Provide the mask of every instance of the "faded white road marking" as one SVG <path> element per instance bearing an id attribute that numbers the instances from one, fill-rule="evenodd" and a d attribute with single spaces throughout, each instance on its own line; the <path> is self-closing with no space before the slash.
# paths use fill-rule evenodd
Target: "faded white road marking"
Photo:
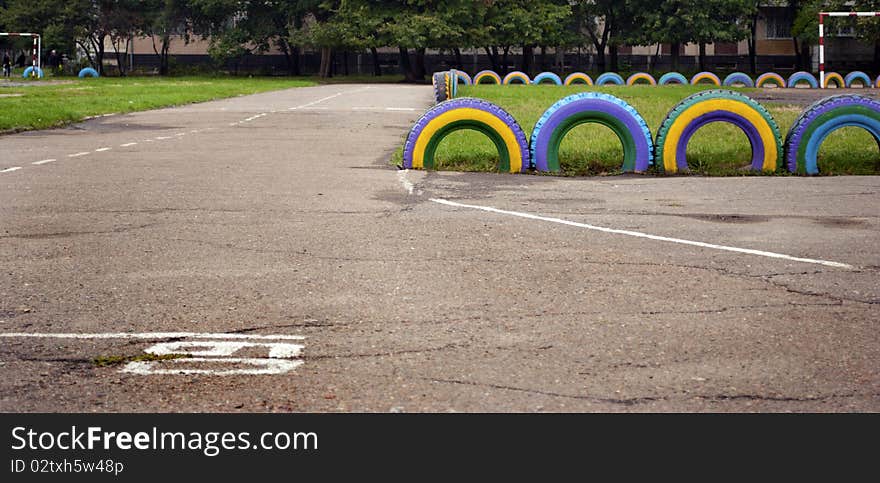
<path id="1" fill-rule="evenodd" d="M 327 101 L 339 97 L 343 95 L 355 93 L 370 89 L 371 88 L 368 87 L 364 88 L 355 89 L 350 91 L 344 91 L 309 103 L 294 107 L 289 108 L 289 110 L 294 110 L 305 109 Z"/>
<path id="2" fill-rule="evenodd" d="M 37 165 L 41 165 L 46 164 L 57 161 L 56 159 L 44 159 L 46 160 L 37 161 L 30 164 Z"/>
<path id="3" fill-rule="evenodd" d="M 183 359 L 175 359 L 168 361 L 129 362 L 120 372 L 141 375 L 212 375 L 221 376 L 244 375 L 277 375 L 291 372 L 304 363 L 300 360 L 270 359 L 216 358 L 187 358 Z M 228 364 L 245 365 L 255 366 L 255 369 L 230 369 L 226 370 L 210 369 L 194 369 L 176 368 L 157 369 L 157 367 L 170 365 L 175 366 L 196 363 L 215 363 L 221 361 Z"/>
<path id="4" fill-rule="evenodd" d="M 105 152 L 110 150 L 113 149 L 109 147 L 105 147 L 103 148 L 99 148 L 94 151 L 96 152 Z"/>
<path id="5" fill-rule="evenodd" d="M 22 169 L 21 167 L 12 167 L 2 170 L 0 170 L 0 173 L 4 173 L 13 172 Z"/>
<path id="6" fill-rule="evenodd" d="M 405 190 L 411 195 L 414 193 L 415 185 L 407 179 L 409 170 L 401 170 L 397 172 L 399 181 Z"/>
<path id="7" fill-rule="evenodd" d="M 20 332 L 16 333 L 0 333 L 0 338 L 44 338 L 67 339 L 133 339 L 156 340 L 189 338 L 196 339 L 259 340 L 305 340 L 304 336 L 288 335 L 270 335 L 223 333 L 168 332 L 129 333 L 125 332 L 113 333 L 31 333 Z"/>
<path id="8" fill-rule="evenodd" d="M 196 357 L 229 357 L 243 349 L 264 347 L 269 349 L 268 357 L 282 359 L 299 357 L 304 348 L 302 344 L 238 341 L 194 341 L 190 342 L 170 342 L 157 344 L 144 351 L 156 355 L 189 354 Z"/>
<path id="9" fill-rule="evenodd" d="M 222 376 L 239 375 L 275 375 L 289 373 L 304 363 L 299 359 L 305 346 L 301 343 L 306 337 L 291 335 L 234 334 L 226 333 L 157 332 L 143 333 L 0 333 L 0 338 L 96 339 L 135 339 L 161 341 L 145 349 L 145 353 L 159 356 L 176 355 L 184 356 L 177 359 L 129 362 L 119 372 L 142 375 L 206 374 Z M 266 357 L 249 356 L 256 350 L 265 351 Z M 249 357 L 236 357 L 243 349 L 248 352 Z"/>
<path id="10" fill-rule="evenodd" d="M 139 144 L 136 142 L 131 142 L 129 143 L 121 144 L 120 147 L 128 147 L 133 146 Z"/>
<path id="11" fill-rule="evenodd" d="M 708 243 L 653 235 L 632 231 L 615 229 L 580 223 L 562 219 L 511 211 L 502 210 L 492 207 L 464 204 L 441 199 L 431 199 L 430 201 L 448 206 L 478 210 L 492 213 L 561 224 L 612 234 L 623 235 L 640 238 L 686 245 L 710 249 L 733 252 L 765 257 L 851 270 L 856 268 L 848 264 L 830 261 L 797 257 L 771 252 L 712 244 Z"/>
<path id="12" fill-rule="evenodd" d="M 159 140 L 165 140 L 172 139 L 172 137 L 168 136 L 159 136 L 154 139 Z"/>
<path id="13" fill-rule="evenodd" d="M 175 137 L 181 137 L 186 136 L 187 133 L 179 133 L 175 134 Z"/>
<path id="14" fill-rule="evenodd" d="M 69 158 L 73 158 L 85 156 L 90 154 L 90 152 L 78 152 L 80 153 L 69 154 L 68 156 Z"/>
<path id="15" fill-rule="evenodd" d="M 415 108 L 403 108 L 389 107 L 385 109 L 388 111 L 395 111 L 412 112 L 418 110 Z"/>

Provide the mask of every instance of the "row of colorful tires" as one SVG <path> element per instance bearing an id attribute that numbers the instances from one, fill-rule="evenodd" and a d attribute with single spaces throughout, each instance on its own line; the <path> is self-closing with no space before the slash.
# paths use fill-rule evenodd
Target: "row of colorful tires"
<path id="1" fill-rule="evenodd" d="M 43 78 L 44 74 L 43 70 L 39 67 L 30 66 L 24 70 L 23 74 L 23 78 L 28 78 L 32 77 L 39 78 Z M 99 76 L 98 72 L 94 69 L 90 67 L 82 68 L 78 74 L 78 78 L 93 77 L 98 78 Z"/>
<path id="2" fill-rule="evenodd" d="M 686 85 L 709 84 L 719 86 L 767 87 L 771 86 L 792 88 L 801 85 L 818 88 L 819 80 L 811 73 L 803 71 L 791 74 L 787 79 L 776 73 L 766 73 L 754 78 L 744 72 L 733 72 L 722 79 L 712 72 L 699 72 L 689 79 L 678 72 L 666 73 L 658 79 L 646 72 L 635 73 L 626 78 L 614 72 L 603 73 L 594 80 L 587 74 L 580 72 L 572 73 L 564 79 L 552 72 L 544 72 L 531 79 L 526 73 L 518 71 L 511 72 L 503 77 L 491 70 L 482 71 L 472 77 L 462 71 L 451 69 L 448 73 L 454 83 L 468 85 L 476 84 L 523 85 L 531 84 L 570 85 L 634 85 L 638 84 L 659 85 L 681 84 Z M 835 72 L 826 73 L 824 87 L 836 86 L 849 88 L 859 85 L 863 87 L 880 87 L 880 75 L 873 82 L 865 72 L 855 71 L 844 76 Z"/>
<path id="3" fill-rule="evenodd" d="M 730 90 L 716 89 L 693 94 L 670 110 L 654 138 L 643 117 L 627 102 L 609 94 L 594 92 L 577 93 L 559 100 L 544 113 L 536 124 L 529 140 L 515 118 L 500 107 L 484 100 L 473 98 L 452 99 L 436 105 L 417 121 L 407 136 L 404 153 L 404 167 L 408 169 L 433 169 L 436 150 L 443 139 L 453 132 L 464 129 L 480 131 L 492 140 L 499 153 L 499 172 L 524 172 L 532 169 L 543 172 L 560 171 L 559 148 L 564 136 L 576 126 L 586 123 L 598 123 L 611 129 L 622 142 L 624 154 L 623 172 L 646 172 L 654 165 L 659 172 L 672 173 L 688 171 L 686 152 L 689 141 L 697 130 L 710 123 L 725 122 L 739 127 L 747 136 L 752 150 L 751 168 L 756 171 L 775 172 L 783 168 L 794 173 L 819 174 L 817 160 L 820 147 L 829 134 L 843 127 L 855 126 L 868 130 L 880 145 L 880 102 L 864 96 L 841 95 L 825 98 L 811 105 L 797 118 L 784 140 L 773 117 L 764 107 L 745 95 Z"/>

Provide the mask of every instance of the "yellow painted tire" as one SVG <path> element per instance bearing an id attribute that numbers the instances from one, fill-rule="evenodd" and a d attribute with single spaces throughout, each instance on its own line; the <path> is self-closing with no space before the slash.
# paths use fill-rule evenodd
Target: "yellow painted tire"
<path id="1" fill-rule="evenodd" d="M 709 72 L 701 72 L 691 77 L 691 85 L 696 85 L 708 81 L 713 85 L 721 87 L 722 83 L 720 79 L 716 74 Z"/>
<path id="2" fill-rule="evenodd" d="M 778 126 L 768 111 L 761 105 L 744 95 L 732 91 L 719 89 L 706 91 L 695 94 L 681 101 L 667 116 L 661 125 L 656 138 L 656 155 L 657 163 L 667 174 L 688 170 L 686 155 L 688 143 L 695 132 L 705 125 L 714 122 L 727 122 L 739 127 L 749 139 L 752 149 L 751 169 L 759 171 L 776 171 L 782 158 L 783 144 Z"/>
<path id="3" fill-rule="evenodd" d="M 498 150 L 499 158 L 498 171 L 515 173 L 527 171 L 530 166 L 529 160 L 528 141 L 522 129 L 512 116 L 501 108 L 487 101 L 471 98 L 460 98 L 441 103 L 430 110 L 418 120 L 408 134 L 405 145 L 403 161 L 405 169 L 432 169 L 434 165 L 434 155 L 439 144 L 448 135 L 458 130 L 466 129 L 475 130 L 484 134 L 492 140 Z"/>
<path id="4" fill-rule="evenodd" d="M 631 75 L 627 80 L 625 85 L 630 86 L 636 85 L 640 81 L 647 81 L 648 85 L 656 86 L 657 82 L 655 78 L 651 75 L 647 73 L 642 72 Z"/>
<path id="5" fill-rule="evenodd" d="M 514 71 L 509 73 L 503 78 L 502 83 L 504 85 L 511 85 L 515 84 L 530 85 L 532 81 L 527 74 L 519 71 Z"/>
<path id="6" fill-rule="evenodd" d="M 570 74 L 564 81 L 564 85 L 568 86 L 576 84 L 584 84 L 590 86 L 594 85 L 592 78 L 588 75 L 584 73 L 580 72 Z"/>
<path id="7" fill-rule="evenodd" d="M 502 84 L 502 79 L 498 74 L 493 71 L 489 70 L 485 70 L 480 72 L 475 75 L 473 81 L 474 85 L 487 84 Z"/>
<path id="8" fill-rule="evenodd" d="M 836 88 L 842 88 L 846 87 L 846 83 L 844 78 L 839 73 L 835 72 L 825 73 L 825 78 L 823 88 L 829 88 L 832 82 L 836 83 Z"/>

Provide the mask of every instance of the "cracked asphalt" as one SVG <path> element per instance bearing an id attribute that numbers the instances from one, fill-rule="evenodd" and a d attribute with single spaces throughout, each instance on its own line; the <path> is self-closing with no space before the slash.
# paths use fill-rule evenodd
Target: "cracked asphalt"
<path id="1" fill-rule="evenodd" d="M 413 122 L 430 104 L 430 87 L 334 85 L 290 90 L 169 109 L 95 119 L 68 128 L 0 137 L 0 172 L 0 190 L 0 333 L 192 332 L 305 336 L 302 363 L 294 372 L 272 375 L 141 375 L 93 363 L 97 357 L 136 357 L 154 342 L 128 339 L 0 338 L 0 412 L 353 411 L 357 412 L 880 411 L 880 214 L 880 177 L 761 177 L 727 178 L 626 176 L 582 179 L 521 175 L 397 171 L 387 162 Z M 437 204 L 435 198 L 616 229 L 850 264 L 846 269 L 599 232 L 544 221 Z"/>

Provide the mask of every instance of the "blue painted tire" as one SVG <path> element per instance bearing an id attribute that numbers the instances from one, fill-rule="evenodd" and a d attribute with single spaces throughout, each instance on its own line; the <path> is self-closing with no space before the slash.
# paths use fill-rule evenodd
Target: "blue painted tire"
<path id="1" fill-rule="evenodd" d="M 785 161 L 789 172 L 799 172 L 814 175 L 819 173 L 818 164 L 818 153 L 822 144 L 831 133 L 841 128 L 853 126 L 862 128 L 871 133 L 880 147 L 880 102 L 864 96 L 854 95 L 838 95 L 819 100 L 809 107 L 797 118 L 786 137 L 785 148 Z"/>
<path id="2" fill-rule="evenodd" d="M 473 81 L 470 75 L 463 71 L 459 70 L 452 70 L 455 74 L 456 78 L 456 82 L 468 86 L 472 85 Z"/>
<path id="3" fill-rule="evenodd" d="M 811 88 L 815 89 L 819 87 L 818 79 L 812 74 L 808 72 L 800 71 L 801 72 L 796 72 L 789 77 L 787 83 L 786 87 L 791 88 L 795 88 L 799 82 L 807 82 Z"/>
<path id="4" fill-rule="evenodd" d="M 43 78 L 44 74 L 41 68 L 39 67 L 34 68 L 33 66 L 28 66 L 24 71 L 22 77 L 25 78 L 35 77 L 38 78 Z M 37 74 L 33 75 L 35 71 Z"/>
<path id="5" fill-rule="evenodd" d="M 615 85 L 625 85 L 625 81 L 619 74 L 612 72 L 607 72 L 602 74 L 597 78 L 595 82 L 596 86 L 602 86 L 610 84 Z"/>
<path id="6" fill-rule="evenodd" d="M 726 76 L 723 82 L 723 86 L 732 87 L 738 83 L 742 84 L 746 87 L 754 87 L 754 82 L 752 78 L 748 75 L 744 73 L 740 72 L 735 72 L 727 76 Z"/>
<path id="7" fill-rule="evenodd" d="M 81 70 L 78 74 L 79 79 L 80 78 L 91 77 L 95 78 L 99 77 L 99 73 L 94 69 L 90 67 L 86 67 Z"/>
<path id="8" fill-rule="evenodd" d="M 557 102 L 547 110 L 537 122 L 533 131 L 530 144 L 531 162 L 538 171 L 558 171 L 560 167 L 558 152 L 562 140 L 569 131 L 580 124 L 594 122 L 610 128 L 619 138 L 624 148 L 624 172 L 645 172 L 653 161 L 653 140 L 649 127 L 644 119 L 634 108 L 624 101 L 612 95 L 595 92 L 585 92 L 568 96 Z"/>
<path id="9" fill-rule="evenodd" d="M 762 74 L 757 78 L 755 82 L 755 86 L 759 88 L 763 88 L 769 84 L 773 84 L 777 87 L 782 88 L 786 88 L 786 80 L 776 73 L 770 72 Z"/>
<path id="10" fill-rule="evenodd" d="M 658 81 L 658 85 L 664 85 L 675 84 L 688 85 L 689 83 L 688 79 L 683 75 L 677 72 L 669 72 L 660 77 Z"/>
<path id="11" fill-rule="evenodd" d="M 532 81 L 532 84 L 537 85 L 548 83 L 555 85 L 563 85 L 562 79 L 556 74 L 552 72 L 542 72 L 535 77 Z"/>
<path id="12" fill-rule="evenodd" d="M 848 74 L 845 78 L 845 87 L 852 88 L 856 81 L 861 81 L 864 88 L 869 88 L 872 86 L 872 82 L 869 76 L 863 72 L 859 71 L 853 71 Z"/>

